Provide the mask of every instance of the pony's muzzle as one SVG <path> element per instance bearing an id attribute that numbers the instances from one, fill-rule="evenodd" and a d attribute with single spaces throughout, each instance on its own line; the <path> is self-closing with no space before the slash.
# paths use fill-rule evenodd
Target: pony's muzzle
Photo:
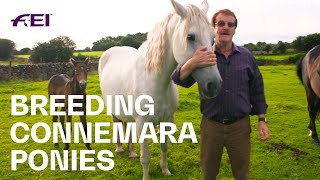
<path id="1" fill-rule="evenodd" d="M 87 84 L 86 81 L 82 81 L 78 83 L 80 84 L 79 85 L 81 89 L 86 89 Z"/>
<path id="2" fill-rule="evenodd" d="M 216 97 L 219 93 L 221 88 L 222 82 L 222 80 L 217 80 L 219 81 L 215 83 L 213 82 L 208 82 L 205 86 L 205 94 L 207 98 L 212 98 Z"/>

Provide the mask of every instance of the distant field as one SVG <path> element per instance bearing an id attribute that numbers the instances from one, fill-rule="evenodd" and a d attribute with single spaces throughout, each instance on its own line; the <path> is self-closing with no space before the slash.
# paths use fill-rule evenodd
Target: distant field
<path id="1" fill-rule="evenodd" d="M 267 114 L 270 131 L 270 139 L 265 142 L 258 141 L 257 117 L 251 117 L 252 128 L 251 141 L 251 154 L 250 179 L 255 180 L 310 180 L 319 179 L 320 175 L 320 147 L 312 144 L 312 139 L 307 136 L 308 132 L 307 126 L 308 122 L 307 105 L 304 90 L 295 73 L 295 66 L 290 65 L 286 66 L 264 66 L 260 67 L 264 79 L 267 102 L 269 106 Z M 50 164 L 44 171 L 33 171 L 27 163 L 19 164 L 17 171 L 11 171 L 11 150 L 20 149 L 29 153 L 37 149 L 43 150 L 47 153 L 54 149 L 51 136 L 50 141 L 39 145 L 29 138 L 28 143 L 17 144 L 12 141 L 10 135 L 10 129 L 15 122 L 24 122 L 31 126 L 38 122 L 45 122 L 51 126 L 51 117 L 42 115 L 12 116 L 10 106 L 10 97 L 14 94 L 26 95 L 29 99 L 32 94 L 47 95 L 47 81 L 34 82 L 24 81 L 12 81 L 10 82 L 0 82 L 0 150 L 0 179 L 122 179 L 142 179 L 142 172 L 139 159 L 129 159 L 127 153 L 120 156 L 114 155 L 115 167 L 110 171 L 103 171 L 99 170 L 91 171 L 70 170 L 64 171 L 60 170 L 50 171 Z M 169 144 L 168 162 L 172 175 L 167 177 L 162 174 L 159 165 L 160 155 L 159 144 L 153 142 L 149 145 L 152 156 L 150 167 L 150 179 L 177 180 L 196 180 L 201 179 L 199 148 L 200 144 L 194 144 L 188 141 L 180 144 Z M 188 89 L 179 87 L 179 104 L 175 119 L 178 128 L 180 130 L 183 122 L 192 122 L 199 140 L 201 114 L 199 108 L 199 97 L 196 84 Z M 225 153 L 223 154 L 218 180 L 233 180 L 229 159 Z M 90 72 L 88 82 L 87 93 L 101 96 L 97 72 Z M 114 151 L 116 145 L 109 143 L 92 143 L 92 148 L 97 151 L 108 149 Z M 104 113 L 99 115 L 88 117 L 88 122 L 111 122 L 111 118 Z M 84 144 L 72 143 L 70 149 L 75 150 L 85 150 Z M 31 133 L 21 128 L 18 134 L 20 138 Z M 94 166 L 100 161 L 93 155 L 95 162 L 87 162 L 87 166 Z M 38 155 L 35 159 L 38 166 L 42 163 L 42 159 Z M 43 138 L 43 129 L 39 129 L 39 136 Z M 72 122 L 79 122 L 79 118 L 74 117 Z M 134 145 L 139 153 L 139 144 Z M 93 104 L 93 109 L 97 109 L 97 105 Z M 58 151 L 62 152 L 62 143 Z M 30 105 L 30 98 L 26 103 Z M 46 106 L 47 112 L 50 107 Z M 319 131 L 319 120 L 317 126 Z M 79 162 L 79 156 L 76 161 Z"/>
<path id="2" fill-rule="evenodd" d="M 27 59 L 31 56 L 29 55 L 16 55 L 16 57 Z"/>
<path id="3" fill-rule="evenodd" d="M 262 59 L 265 60 L 287 60 L 291 57 L 295 57 L 305 54 L 303 53 L 290 53 L 292 54 L 275 55 L 255 55 L 255 58 L 258 60 Z M 73 56 L 76 56 L 80 55 L 90 57 L 95 59 L 99 59 L 101 55 L 102 55 L 104 51 L 90 51 L 86 52 L 75 52 L 74 51 Z M 17 57 L 25 58 L 29 58 L 30 55 L 17 55 Z M 0 62 L 1 64 L 1 60 Z"/>
<path id="4" fill-rule="evenodd" d="M 290 54 L 274 55 L 255 55 L 255 57 L 258 61 L 260 59 L 269 60 L 287 60 L 291 57 L 295 57 L 305 54 L 303 53 L 292 53 L 294 54 Z"/>
<path id="5" fill-rule="evenodd" d="M 96 59 L 99 59 L 101 55 L 102 55 L 104 51 L 89 51 L 87 52 L 75 52 L 74 51 L 73 56 L 78 56 L 80 55 Z M 16 55 L 16 57 L 27 59 L 31 56 L 29 55 Z M 0 60 L 0 65 L 2 64 Z M 5 62 L 4 64 L 6 64 Z"/>
<path id="6" fill-rule="evenodd" d="M 73 54 L 74 56 L 78 56 L 80 54 L 84 56 L 85 56 L 97 59 L 100 58 L 100 57 L 103 53 L 105 51 L 91 51 L 89 52 L 74 52 Z"/>

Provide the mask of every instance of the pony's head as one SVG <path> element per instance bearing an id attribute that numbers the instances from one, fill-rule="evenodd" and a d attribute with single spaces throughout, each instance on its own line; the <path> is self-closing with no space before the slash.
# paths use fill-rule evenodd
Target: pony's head
<path id="1" fill-rule="evenodd" d="M 147 68 L 160 72 L 168 62 L 169 59 L 174 59 L 177 64 L 183 64 L 190 59 L 197 49 L 201 46 L 207 46 L 208 50 L 212 50 L 214 39 L 214 35 L 212 27 L 210 25 L 206 14 L 208 10 L 208 4 L 206 0 L 202 1 L 202 7 L 200 8 L 193 5 L 188 5 L 185 7 L 174 0 L 170 0 L 174 8 L 174 13 L 170 14 L 160 23 L 156 27 L 153 32 L 148 34 L 148 40 L 150 41 L 147 54 L 148 61 L 147 62 Z M 216 65 L 215 65 L 195 70 L 192 75 L 199 85 L 199 90 L 201 97 L 206 99 L 215 97 L 218 93 L 221 87 L 222 80 Z"/>
<path id="2" fill-rule="evenodd" d="M 80 89 L 82 90 L 86 89 L 87 81 L 87 73 L 89 69 L 89 65 L 90 59 L 88 58 L 87 57 L 85 61 L 76 61 L 72 58 L 70 58 L 68 64 L 71 64 L 74 68 L 74 73 L 73 77 L 75 81 L 79 84 Z"/>

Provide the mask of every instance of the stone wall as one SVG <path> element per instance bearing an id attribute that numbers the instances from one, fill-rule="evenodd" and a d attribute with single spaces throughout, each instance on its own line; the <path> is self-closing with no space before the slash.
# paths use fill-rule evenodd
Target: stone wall
<path id="1" fill-rule="evenodd" d="M 73 70 L 72 66 L 68 65 L 65 63 L 47 63 L 43 64 L 21 65 L 16 65 L 11 67 L 6 65 L 0 65 L 0 80 L 18 79 L 29 80 L 37 80 L 35 81 L 48 80 L 52 75 L 59 74 L 67 74 L 71 76 Z M 98 68 L 98 63 L 96 62 L 91 62 L 90 65 L 90 71 L 96 71 Z"/>

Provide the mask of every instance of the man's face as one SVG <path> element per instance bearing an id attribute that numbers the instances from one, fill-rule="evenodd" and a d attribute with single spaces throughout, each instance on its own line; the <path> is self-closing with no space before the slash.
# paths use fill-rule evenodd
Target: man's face
<path id="1" fill-rule="evenodd" d="M 232 41 L 233 36 L 235 33 L 236 26 L 235 25 L 235 18 L 232 16 L 227 15 L 223 14 L 219 14 L 216 18 L 216 23 L 215 21 L 214 29 L 216 41 L 220 42 L 221 43 L 231 43 Z"/>

